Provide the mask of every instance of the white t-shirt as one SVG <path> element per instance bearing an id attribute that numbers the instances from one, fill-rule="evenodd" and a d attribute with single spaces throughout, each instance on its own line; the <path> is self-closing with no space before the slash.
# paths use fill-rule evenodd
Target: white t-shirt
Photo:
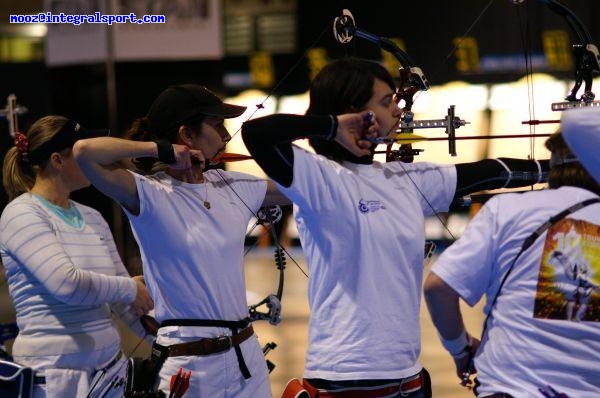
<path id="1" fill-rule="evenodd" d="M 126 211 L 141 252 L 146 283 L 154 301 L 156 318 L 159 322 L 164 320 L 186 318 L 236 321 L 244 318 L 248 315 L 243 264 L 243 250 L 247 225 L 262 203 L 266 193 L 266 181 L 243 173 L 210 170 L 203 173 L 207 182 L 200 184 L 188 184 L 161 173 L 146 177 L 134 173 L 140 202 L 140 213 L 137 217 Z M 203 201 L 210 202 L 210 210 L 204 206 Z"/>
<path id="2" fill-rule="evenodd" d="M 597 149 L 600 148 L 600 109 L 591 107 L 587 108 L 575 109 L 564 112 L 561 121 L 561 130 L 564 138 L 569 146 L 578 157 L 588 172 L 600 183 L 600 154 Z"/>
<path id="3" fill-rule="evenodd" d="M 437 212 L 445 210 L 452 200 L 456 185 L 455 166 L 440 166 L 428 163 L 406 164 L 392 163 L 363 165 L 346 162 L 342 165 L 294 146 L 294 176 L 291 188 L 279 187 L 295 204 L 294 211 L 300 237 L 310 270 L 308 294 L 311 309 L 308 348 L 304 377 L 335 380 L 354 379 L 388 379 L 405 377 L 419 372 L 422 367 L 418 361 L 420 350 L 419 312 L 423 269 L 424 243 L 424 216 L 433 213 L 408 176 L 415 181 Z"/>
<path id="4" fill-rule="evenodd" d="M 126 322 L 141 333 L 141 326 L 127 304 L 132 303 L 136 296 L 135 282 L 129 276 L 119 257 L 108 225 L 97 210 L 72 201 L 70 206 L 76 206 L 84 221 L 80 229 L 71 226 L 46 207 L 32 194 L 24 193 L 9 203 L 4 210 L 0 222 L 0 250 L 8 281 L 9 289 L 16 310 L 19 333 L 13 348 L 14 357 L 30 357 L 81 353 L 81 367 L 92 367 L 96 365 L 85 361 L 89 352 L 119 346 L 119 334 L 112 322 L 108 304 L 117 308 L 121 315 L 129 313 Z"/>
<path id="5" fill-rule="evenodd" d="M 600 397 L 600 311 L 596 303 L 600 303 L 600 205 L 594 204 L 571 214 L 553 226 L 519 257 L 497 300 L 489 322 L 486 337 L 475 358 L 480 393 L 503 392 L 518 397 L 530 397 L 541 396 L 537 388 L 549 385 L 571 397 Z M 501 280 L 520 250 L 524 240 L 547 220 L 573 204 L 595 197 L 593 193 L 583 189 L 565 186 L 558 189 L 497 196 L 491 199 L 474 218 L 460 239 L 444 251 L 432 268 L 433 272 L 455 290 L 469 305 L 473 305 L 485 294 L 489 303 L 496 294 Z"/>

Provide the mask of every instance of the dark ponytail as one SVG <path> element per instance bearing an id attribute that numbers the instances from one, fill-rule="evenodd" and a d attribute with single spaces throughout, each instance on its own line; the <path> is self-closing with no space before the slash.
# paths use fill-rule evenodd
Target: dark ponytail
<path id="1" fill-rule="evenodd" d="M 136 141 L 153 141 L 158 139 L 158 137 L 149 131 L 150 120 L 146 117 L 135 119 L 130 128 L 126 133 L 124 138 Z M 141 173 L 147 174 L 152 172 L 158 162 L 158 158 L 142 157 L 132 159 L 133 164 Z"/>
<path id="2" fill-rule="evenodd" d="M 579 161 L 575 161 L 552 165 L 548 177 L 548 184 L 550 188 L 558 188 L 562 186 L 573 186 L 583 188 L 600 195 L 600 186 L 595 180 L 583 167 Z M 550 150 L 554 156 L 560 159 L 575 158 L 573 154 L 560 133 L 555 133 L 548 138 L 545 144 L 546 148 Z"/>
<path id="3" fill-rule="evenodd" d="M 163 132 L 156 134 L 152 131 L 150 120 L 146 117 L 139 118 L 134 121 L 124 138 L 136 141 L 147 141 L 166 140 L 173 144 L 177 143 L 177 136 L 180 126 L 186 125 L 196 131 L 201 130 L 201 125 L 204 119 L 204 115 L 197 115 L 192 119 L 181 123 Z M 160 162 L 155 158 L 144 157 L 132 159 L 132 163 L 141 173 L 146 174 L 154 173 L 162 170 L 166 167 L 164 163 Z"/>

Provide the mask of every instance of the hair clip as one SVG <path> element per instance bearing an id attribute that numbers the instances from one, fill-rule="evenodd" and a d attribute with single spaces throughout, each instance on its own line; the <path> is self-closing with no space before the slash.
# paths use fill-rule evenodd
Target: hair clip
<path id="1" fill-rule="evenodd" d="M 27 137 L 22 133 L 21 134 L 20 132 L 15 135 L 14 144 L 21 156 L 22 161 L 27 162 L 29 161 L 29 141 Z"/>

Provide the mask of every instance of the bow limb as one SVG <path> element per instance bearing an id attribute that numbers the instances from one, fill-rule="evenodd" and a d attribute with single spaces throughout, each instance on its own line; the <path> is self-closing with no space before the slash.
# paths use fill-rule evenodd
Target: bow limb
<path id="1" fill-rule="evenodd" d="M 557 0 L 537 0 L 542 4 L 547 5 L 549 9 L 564 19 L 571 29 L 578 41 L 573 44 L 573 50 L 575 57 L 575 83 L 570 93 L 565 99 L 569 102 L 583 102 L 590 105 L 596 96 L 592 91 L 593 77 L 600 74 L 600 56 L 597 48 L 592 42 L 591 36 L 586 28 L 574 12 Z M 577 94 L 583 82 L 584 84 L 584 91 L 580 98 L 577 98 Z M 553 110 L 561 110 L 569 108 L 555 109 L 555 105 L 561 104 L 553 104 Z"/>
<path id="2" fill-rule="evenodd" d="M 597 48 L 591 41 L 591 36 L 584 25 L 574 12 L 557 0 L 536 0 L 546 6 L 553 12 L 565 20 L 576 39 L 573 45 L 573 51 L 575 58 L 575 83 L 566 98 L 566 102 L 556 102 L 551 104 L 551 110 L 556 111 L 591 106 L 600 106 L 600 101 L 594 101 L 595 96 L 592 90 L 593 77 L 600 74 L 600 56 Z M 443 61 L 442 65 L 446 63 L 459 47 L 466 36 L 474 27 L 490 7 L 494 0 L 490 0 L 478 15 Z M 557 121 L 537 120 L 533 114 L 533 107 L 530 98 L 530 120 L 522 122 L 530 126 L 530 134 L 532 141 L 536 135 L 535 126 L 542 123 L 553 123 Z M 524 50 L 526 54 L 527 76 L 531 75 L 528 53 L 523 39 Z M 577 94 L 583 83 L 585 83 L 583 94 L 578 99 Z M 510 0 L 514 5 L 521 5 L 526 0 Z M 533 158 L 533 142 L 530 142 L 530 157 Z M 528 91 L 530 97 L 534 91 L 531 85 Z"/>
<path id="3" fill-rule="evenodd" d="M 271 224 L 269 230 L 273 236 L 273 241 L 277 246 L 275 257 L 276 266 L 279 270 L 280 274 L 277 293 L 268 296 L 260 302 L 249 307 L 250 318 L 253 320 L 264 319 L 268 319 L 270 323 L 275 325 L 280 322 L 280 302 L 282 297 L 284 284 L 285 253 L 301 272 L 308 278 L 307 274 L 298 263 L 282 245 L 276 235 L 272 225 Z M 274 86 L 260 103 L 255 106 L 256 108 L 244 121 L 234 133 L 231 138 L 235 137 L 241 130 L 243 123 L 251 119 L 259 110 L 264 108 L 265 103 L 278 89 L 283 83 L 300 64 L 308 52 L 316 46 L 320 41 L 323 36 L 330 28 L 327 25 L 314 41 L 303 53 L 294 64 Z M 253 213 L 257 220 L 260 220 L 259 214 L 255 214 L 247 204 L 217 169 L 220 177 L 224 182 L 240 200 L 247 209 Z M 243 160 L 247 160 L 246 155 L 234 156 L 228 156 L 224 154 L 219 158 L 213 160 L 217 164 L 221 162 Z M 268 312 L 261 312 L 256 309 L 264 304 L 269 308 Z M 251 251 L 254 246 L 252 246 L 244 253 L 244 257 Z M 257 222 L 253 229 L 262 222 Z"/>
<path id="4" fill-rule="evenodd" d="M 600 74 L 600 56 L 597 47 L 592 43 L 592 39 L 590 34 L 584 25 L 574 12 L 558 0 L 536 0 L 541 4 L 546 6 L 553 12 L 564 19 L 575 37 L 575 41 L 572 45 L 573 52 L 575 59 L 574 84 L 569 93 L 565 98 L 566 102 L 553 102 L 550 107 L 554 111 L 561 111 L 573 108 L 592 106 L 600 106 L 600 101 L 594 101 L 595 95 L 592 91 L 593 78 Z M 539 121 L 530 116 L 530 120 L 523 122 L 531 127 L 541 123 L 551 123 L 556 121 Z M 584 89 L 582 94 L 578 99 L 577 95 L 583 83 Z M 524 0 L 513 0 L 513 3 L 518 5 L 524 2 Z M 530 136 L 535 136 L 535 126 Z M 533 159 L 533 148 L 531 155 Z M 533 86 L 530 91 L 533 92 Z"/>
<path id="5" fill-rule="evenodd" d="M 397 132 L 404 134 L 411 134 L 414 128 L 445 128 L 448 136 L 449 152 L 452 156 L 456 156 L 455 129 L 468 123 L 455 116 L 453 104 L 449 108 L 445 119 L 421 121 L 415 121 L 412 109 L 416 94 L 421 91 L 427 91 L 430 85 L 421 68 L 416 66 L 410 55 L 401 49 L 390 39 L 378 36 L 357 28 L 353 17 L 350 11 L 345 9 L 339 17 L 335 18 L 333 29 L 336 40 L 342 44 L 349 43 L 355 36 L 361 38 L 377 45 L 397 59 L 401 66 L 399 70 L 399 83 L 393 98 L 398 105 L 402 102 L 402 114 L 400 118 Z M 388 145 L 386 152 L 386 161 L 392 161 L 399 160 L 406 163 L 413 162 L 414 156 L 420 153 L 422 149 L 413 149 L 411 143 L 402 143 L 399 150 L 392 151 L 392 144 Z M 386 143 L 387 139 L 377 139 L 373 142 Z"/>
<path id="6" fill-rule="evenodd" d="M 418 91 L 425 91 L 429 89 L 430 85 L 421 68 L 417 67 L 410 56 L 402 50 L 392 41 L 386 38 L 378 36 L 360 29 L 356 26 L 354 18 L 350 10 L 344 9 L 341 16 L 335 18 L 333 24 L 333 30 L 336 41 L 342 44 L 348 44 L 355 36 L 377 45 L 382 49 L 388 52 L 398 60 L 401 66 L 399 69 L 399 84 L 394 97 L 396 103 L 403 102 L 402 115 L 399 122 L 409 124 L 413 122 L 413 118 L 412 107 L 414 103 L 414 97 Z M 417 154 L 423 150 L 413 150 L 411 144 L 403 144 L 398 151 L 391 151 L 391 144 L 387 146 L 386 157 L 386 161 L 400 160 L 404 162 L 412 162 Z M 411 133 L 413 129 L 405 129 L 405 132 Z"/>
<path id="7" fill-rule="evenodd" d="M 267 320 L 273 325 L 279 324 L 281 320 L 281 302 L 284 285 L 284 271 L 286 262 L 285 257 L 286 250 L 282 246 L 273 225 L 281 220 L 283 214 L 280 206 L 272 206 L 260 210 L 257 214 L 257 224 L 261 224 L 271 235 L 276 246 L 275 253 L 275 262 L 276 266 L 279 271 L 279 282 L 276 294 L 270 294 L 258 303 L 253 305 L 249 306 L 249 317 L 251 321 L 262 320 Z M 257 309 L 264 305 L 268 308 L 263 313 Z M 268 227 L 263 224 L 269 223 Z"/>

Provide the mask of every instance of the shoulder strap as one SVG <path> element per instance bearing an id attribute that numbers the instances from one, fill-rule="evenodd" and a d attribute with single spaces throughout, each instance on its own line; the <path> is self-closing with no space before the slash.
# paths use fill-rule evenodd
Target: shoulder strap
<path id="1" fill-rule="evenodd" d="M 520 251 L 513 261 L 513 265 L 520 255 L 532 245 L 537 239 L 541 235 L 548 229 L 553 225 L 570 214 L 575 212 L 579 210 L 592 204 L 600 202 L 600 198 L 592 198 L 575 204 L 564 210 L 552 217 L 538 228 L 525 240 L 522 246 Z"/>

